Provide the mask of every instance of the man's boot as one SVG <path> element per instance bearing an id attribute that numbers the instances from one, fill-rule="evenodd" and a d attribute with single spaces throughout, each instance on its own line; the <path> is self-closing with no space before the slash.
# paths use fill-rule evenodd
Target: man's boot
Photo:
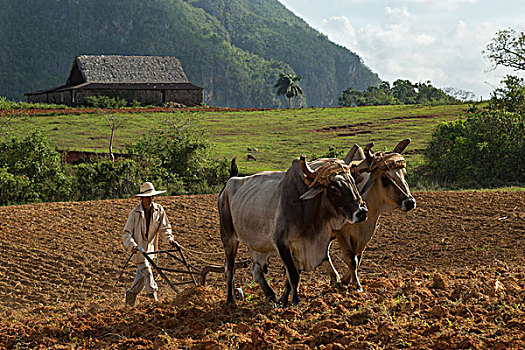
<path id="1" fill-rule="evenodd" d="M 147 294 L 147 297 L 153 299 L 154 301 L 158 301 L 157 294 L 157 293 L 155 290 L 153 293 L 149 294 Z"/>
<path id="2" fill-rule="evenodd" d="M 126 291 L 126 296 L 125 303 L 132 307 L 134 307 L 136 301 L 137 293 L 133 293 L 129 291 Z"/>

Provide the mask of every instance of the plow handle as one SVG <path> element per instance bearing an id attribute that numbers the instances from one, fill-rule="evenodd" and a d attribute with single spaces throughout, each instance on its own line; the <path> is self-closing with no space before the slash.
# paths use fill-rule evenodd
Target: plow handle
<path id="1" fill-rule="evenodd" d="M 148 255 L 144 250 L 142 247 L 139 246 L 136 248 L 154 268 L 160 275 L 176 293 L 180 293 L 180 292 L 175 286 L 168 278 L 163 272 L 154 262 Z"/>

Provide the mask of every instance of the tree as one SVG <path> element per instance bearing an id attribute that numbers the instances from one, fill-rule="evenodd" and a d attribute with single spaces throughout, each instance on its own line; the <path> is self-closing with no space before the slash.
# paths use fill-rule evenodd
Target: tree
<path id="1" fill-rule="evenodd" d="M 496 66 L 500 65 L 512 68 L 516 70 L 525 70 L 525 32 L 518 33 L 510 28 L 508 29 L 498 31 L 492 40 L 487 46 L 486 50 L 483 51 L 487 56 Z"/>
<path id="2" fill-rule="evenodd" d="M 392 94 L 389 82 L 387 81 L 382 81 L 378 87 L 374 86 L 370 86 L 364 91 L 359 91 L 355 90 L 351 87 L 343 91 L 343 95 L 338 100 L 340 106 L 347 106 L 386 105 L 399 104 Z"/>
<path id="3" fill-rule="evenodd" d="M 284 95 L 288 98 L 289 104 L 289 108 L 291 108 L 291 99 L 299 95 L 303 95 L 303 91 L 299 85 L 299 81 L 301 80 L 301 77 L 293 74 L 283 74 L 281 73 L 277 82 L 274 86 L 274 88 L 277 88 L 277 95 L 280 96 Z"/>
<path id="4" fill-rule="evenodd" d="M 392 91 L 393 96 L 403 104 L 415 104 L 417 99 L 417 95 L 416 86 L 408 80 L 397 79 L 393 84 Z"/>
<path id="5" fill-rule="evenodd" d="M 434 131 L 425 153 L 428 161 L 428 169 L 424 171 L 435 181 L 441 182 L 448 186 L 454 185 L 464 187 L 495 186 L 514 184 L 522 185 L 525 178 L 525 83 L 523 79 L 508 75 L 502 82 L 504 85 L 493 92 L 487 108 L 471 108 L 465 118 L 450 122 L 439 124 Z"/>
<path id="6" fill-rule="evenodd" d="M 476 99 L 476 95 L 473 92 L 457 88 L 452 87 L 448 87 L 442 89 L 444 93 L 456 99 L 464 102 L 469 101 L 473 101 Z"/>
<path id="7" fill-rule="evenodd" d="M 491 95 L 491 99 L 489 103 L 490 110 L 498 110 L 503 112 L 518 113 L 521 115 L 525 115 L 525 83 L 524 79 L 511 75 L 507 75 L 503 81 L 502 79 L 503 86 L 496 89 Z"/>
<path id="8" fill-rule="evenodd" d="M 115 115 L 108 115 L 104 113 L 103 115 L 106 120 L 111 131 L 111 133 L 109 143 L 109 157 L 112 162 L 115 160 L 113 152 L 113 143 L 115 131 L 122 127 L 127 120 L 127 118 L 123 117 L 119 118 L 115 118 Z"/>
<path id="9" fill-rule="evenodd" d="M 456 103 L 459 101 L 454 97 L 449 95 L 442 90 L 432 86 L 430 81 L 412 84 L 409 80 L 399 80 L 394 81 L 392 88 L 388 81 L 384 81 L 378 86 L 370 86 L 364 91 L 359 91 L 355 90 L 351 87 L 343 91 L 342 95 L 338 100 L 340 106 L 351 106 L 409 104 L 429 104 L 427 103 L 440 104 Z"/>

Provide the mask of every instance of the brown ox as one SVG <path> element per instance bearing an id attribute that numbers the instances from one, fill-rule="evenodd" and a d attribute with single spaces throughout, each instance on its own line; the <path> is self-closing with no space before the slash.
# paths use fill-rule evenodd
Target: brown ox
<path id="1" fill-rule="evenodd" d="M 329 259 L 323 264 L 329 274 L 332 285 L 337 285 L 341 282 L 346 285 L 351 282 L 357 291 L 363 291 L 357 274 L 357 270 L 362 260 L 362 254 L 375 231 L 381 213 L 399 208 L 404 211 L 409 211 L 416 207 L 416 201 L 410 193 L 409 187 L 405 179 L 406 175 L 406 163 L 401 154 L 410 142 L 409 138 L 398 143 L 392 152 L 371 152 L 372 143 L 365 146 L 364 151 L 355 144 L 345 158 L 345 162 L 353 166 L 357 173 L 361 174 L 362 178 L 357 177 L 358 187 L 361 195 L 367 204 L 368 212 L 368 220 L 354 224 L 345 224 L 342 229 L 334 231 L 332 238 L 336 238 L 341 248 L 345 262 L 349 268 L 342 280 Z M 310 163 L 313 169 L 318 168 L 323 160 Z"/>

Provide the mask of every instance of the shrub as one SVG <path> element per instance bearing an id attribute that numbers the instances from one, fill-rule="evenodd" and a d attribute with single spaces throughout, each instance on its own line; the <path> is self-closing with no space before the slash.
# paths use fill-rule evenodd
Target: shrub
<path id="1" fill-rule="evenodd" d="M 209 136 L 198 124 L 198 115 L 192 114 L 174 113 L 160 125 L 158 129 L 145 135 L 135 144 L 127 147 L 128 151 L 139 164 L 143 172 L 148 171 L 151 177 L 156 178 L 168 188 L 171 194 L 192 193 L 204 193 L 214 191 L 225 182 L 228 177 L 229 164 L 226 160 L 218 161 L 212 157 L 212 147 L 209 141 Z"/>
<path id="2" fill-rule="evenodd" d="M 5 166 L 0 168 L 0 205 L 2 206 L 15 204 L 22 203 L 26 202 L 28 197 L 34 197 L 30 192 L 30 181 L 28 177 L 24 175 L 10 173 L 8 168 Z"/>
<path id="3" fill-rule="evenodd" d="M 472 112 L 466 120 L 458 120 L 438 125 L 433 134 L 426 153 L 431 178 L 449 186 L 468 187 L 491 187 L 525 182 L 525 119 L 523 114 L 508 112 L 503 109 L 489 108 Z"/>
<path id="4" fill-rule="evenodd" d="M 0 143 L 0 167 L 3 169 L 0 187 L 4 186 L 13 185 L 15 190 L 21 192 L 9 195 L 2 192 L 2 203 L 12 202 L 14 197 L 18 203 L 27 202 L 58 201 L 69 199 L 70 187 L 70 181 L 61 162 L 60 155 L 49 143 L 50 142 L 38 131 L 21 140 L 15 137 L 7 138 Z M 4 195 L 13 197 L 3 197 Z"/>
<path id="5" fill-rule="evenodd" d="M 70 107 L 63 105 L 52 104 L 40 103 L 34 103 L 18 102 L 6 99 L 6 97 L 0 96 L 0 110 L 19 109 L 25 110 L 30 109 L 42 108 L 43 109 L 66 109 Z"/>
<path id="6" fill-rule="evenodd" d="M 114 162 L 107 160 L 103 160 L 91 164 L 87 163 L 76 165 L 72 167 L 72 192 L 71 199 L 76 200 L 92 200 L 112 198 L 123 198 L 134 192 L 139 188 L 141 181 L 141 174 L 138 166 L 134 161 L 127 159 L 118 159 Z"/>
<path id="7" fill-rule="evenodd" d="M 108 96 L 104 95 L 98 96 L 89 96 L 84 99 L 84 103 L 87 107 L 102 108 L 119 108 L 127 106 L 127 101 L 117 96 L 113 97 Z"/>

